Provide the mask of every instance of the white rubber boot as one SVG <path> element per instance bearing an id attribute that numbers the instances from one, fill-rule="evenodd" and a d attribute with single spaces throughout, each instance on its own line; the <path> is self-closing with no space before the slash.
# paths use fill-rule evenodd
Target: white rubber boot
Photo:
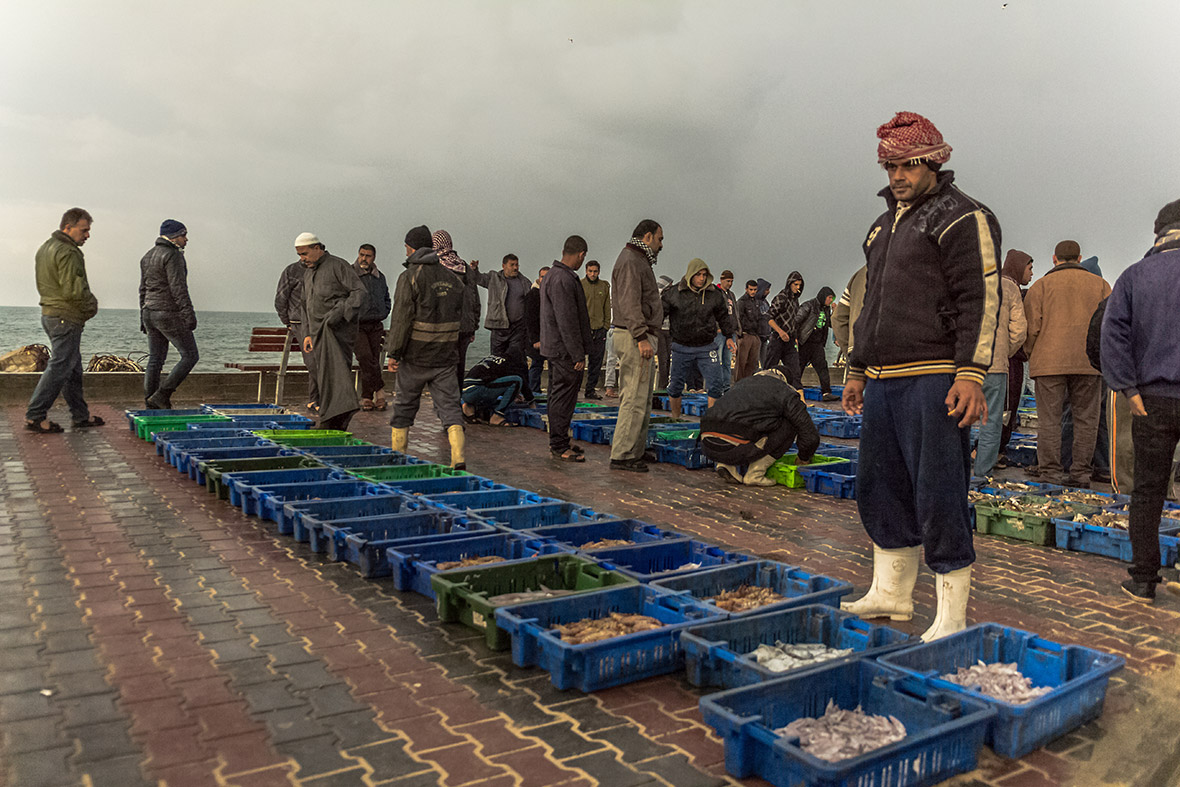
<path id="1" fill-rule="evenodd" d="M 966 616 L 971 584 L 971 566 L 943 574 L 936 574 L 936 585 L 937 607 L 936 617 L 933 623 L 921 637 L 922 642 L 929 642 L 963 630 L 966 626 Z"/>
<path id="2" fill-rule="evenodd" d="M 765 486 L 763 487 L 776 485 L 776 481 L 766 477 L 766 471 L 773 465 L 776 460 L 773 456 L 768 455 L 748 464 L 747 471 L 742 479 L 743 485 Z"/>
<path id="3" fill-rule="evenodd" d="M 391 430 L 391 444 L 392 450 L 401 453 L 405 453 L 408 441 L 408 428 L 401 428 L 393 427 Z"/>
<path id="4" fill-rule="evenodd" d="M 448 427 L 447 432 L 448 439 L 451 451 L 451 467 L 457 470 L 465 470 L 465 436 L 464 429 L 462 425 L 455 424 Z"/>
<path id="5" fill-rule="evenodd" d="M 742 483 L 743 477 L 736 467 L 732 465 L 718 463 L 715 465 L 717 474 L 724 480 L 728 481 L 731 477 L 735 483 Z"/>
<path id="6" fill-rule="evenodd" d="M 888 617 L 895 621 L 911 620 L 913 613 L 912 593 L 918 575 L 920 547 L 893 549 L 884 549 L 874 545 L 874 570 L 872 583 L 866 595 L 856 601 L 840 603 L 841 610 L 866 618 Z"/>

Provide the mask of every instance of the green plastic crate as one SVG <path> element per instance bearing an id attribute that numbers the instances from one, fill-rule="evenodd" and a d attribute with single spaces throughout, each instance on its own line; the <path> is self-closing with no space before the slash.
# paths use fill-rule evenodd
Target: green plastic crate
<path id="1" fill-rule="evenodd" d="M 805 479 L 799 472 L 796 464 L 797 454 L 792 453 L 785 455 L 774 463 L 766 472 L 766 476 L 780 484 L 792 488 L 801 488 L 806 485 Z M 850 461 L 845 459 L 815 455 L 806 467 L 811 468 L 827 464 L 846 463 Z"/>
<path id="2" fill-rule="evenodd" d="M 377 483 L 392 481 L 400 481 L 468 475 L 465 470 L 457 470 L 448 466 L 439 464 L 414 464 L 410 465 L 378 466 L 355 468 L 345 468 L 346 472 L 360 479 Z"/>
<path id="3" fill-rule="evenodd" d="M 996 504 L 975 503 L 976 531 L 985 534 L 1003 536 L 1044 546 L 1056 546 L 1056 525 L 1052 520 L 1061 514 L 1045 516 L 1012 510 L 1004 507 L 1008 503 L 1016 501 L 1039 503 L 1056 502 L 1050 497 L 1027 495 L 1001 501 Z M 1075 513 L 1091 514 L 1100 511 L 1098 507 L 1081 504 L 1068 503 L 1064 505 Z"/>
<path id="4" fill-rule="evenodd" d="M 459 622 L 484 633 L 487 646 L 494 650 L 507 650 L 511 645 L 510 635 L 497 626 L 495 612 L 497 606 L 488 602 L 488 598 L 503 594 L 541 590 L 542 585 L 551 590 L 571 590 L 580 593 L 618 586 L 638 584 L 637 580 L 603 568 L 594 561 L 572 555 L 542 555 L 534 558 L 467 569 L 457 569 L 438 573 L 431 578 L 431 584 L 436 596 L 439 619 L 445 622 Z"/>
<path id="5" fill-rule="evenodd" d="M 200 462 L 201 471 L 205 474 L 206 489 L 211 493 L 216 493 L 219 499 L 229 500 L 229 488 L 221 483 L 221 478 L 225 473 L 323 467 L 323 463 L 313 458 L 304 456 L 278 456 L 274 457 L 250 458 L 226 460 L 211 460 Z"/>
<path id="6" fill-rule="evenodd" d="M 231 421 L 230 417 L 219 415 L 207 414 L 205 415 L 170 416 L 139 416 L 134 419 L 137 436 L 144 440 L 150 440 L 153 434 L 158 431 L 169 431 L 185 429 L 187 424 L 194 423 L 227 422 Z"/>
<path id="7" fill-rule="evenodd" d="M 699 435 L 700 429 L 695 429 L 675 430 L 661 430 L 656 433 L 657 437 L 662 440 L 685 440 L 696 439 Z"/>
<path id="8" fill-rule="evenodd" d="M 287 446 L 326 446 L 349 445 L 368 445 L 367 441 L 352 437 L 352 432 L 333 430 L 253 430 L 256 436 Z"/>

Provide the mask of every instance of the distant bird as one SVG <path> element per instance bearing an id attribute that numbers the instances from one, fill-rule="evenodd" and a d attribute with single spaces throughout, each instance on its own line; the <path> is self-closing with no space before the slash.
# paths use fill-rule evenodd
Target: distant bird
<path id="1" fill-rule="evenodd" d="M 573 38 L 569 38 L 568 41 L 573 44 L 574 40 Z"/>

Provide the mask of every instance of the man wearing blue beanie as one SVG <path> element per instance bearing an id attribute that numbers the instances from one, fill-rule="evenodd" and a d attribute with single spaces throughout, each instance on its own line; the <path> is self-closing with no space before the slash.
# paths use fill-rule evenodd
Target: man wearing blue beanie
<path id="1" fill-rule="evenodd" d="M 187 268 L 184 253 L 187 242 L 187 229 L 183 223 L 167 218 L 162 224 L 154 245 L 141 260 L 141 278 L 139 290 L 141 329 L 148 336 L 149 356 L 144 379 L 145 401 L 149 409 L 172 409 L 171 396 L 196 365 L 199 356 L 193 332 L 198 324 L 187 286 Z M 180 358 L 164 381 L 160 380 L 170 343 L 180 352 Z"/>

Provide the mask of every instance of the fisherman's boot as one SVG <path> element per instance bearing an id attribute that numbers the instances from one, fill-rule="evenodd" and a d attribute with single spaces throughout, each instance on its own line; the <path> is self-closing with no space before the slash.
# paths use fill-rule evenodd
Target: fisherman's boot
<path id="1" fill-rule="evenodd" d="M 884 549 L 874 545 L 874 571 L 872 583 L 866 595 L 856 601 L 840 603 L 841 611 L 850 612 L 863 618 L 887 617 L 896 621 L 911 620 L 913 612 L 912 592 L 918 575 L 920 547 L 893 549 Z"/>
<path id="2" fill-rule="evenodd" d="M 447 432 L 449 442 L 451 450 L 451 467 L 457 470 L 466 470 L 464 450 L 465 448 L 465 435 L 463 426 L 456 424 L 448 427 Z"/>
<path id="3" fill-rule="evenodd" d="M 966 616 L 971 584 L 971 566 L 943 574 L 936 574 L 936 586 L 937 608 L 936 617 L 932 625 L 921 637 L 922 642 L 929 642 L 963 630 L 966 626 Z"/>
<path id="4" fill-rule="evenodd" d="M 734 465 L 718 463 L 715 466 L 717 475 L 724 480 L 731 483 L 742 483 L 743 476 Z"/>
<path id="5" fill-rule="evenodd" d="M 408 428 L 403 428 L 393 427 L 391 430 L 391 448 L 396 452 L 405 453 L 408 441 Z"/>
<path id="6" fill-rule="evenodd" d="M 742 484 L 747 485 L 762 486 L 766 487 L 775 485 L 776 481 L 766 477 L 766 471 L 773 465 L 776 460 L 773 456 L 767 455 L 752 462 L 747 466 L 747 471 L 742 479 Z"/>

